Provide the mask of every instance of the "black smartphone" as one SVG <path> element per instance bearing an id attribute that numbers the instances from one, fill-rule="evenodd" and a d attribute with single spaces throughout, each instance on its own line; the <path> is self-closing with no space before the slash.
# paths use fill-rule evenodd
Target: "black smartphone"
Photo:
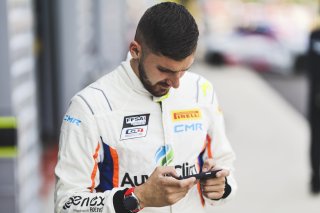
<path id="1" fill-rule="evenodd" d="M 185 179 L 192 177 L 196 177 L 194 178 L 201 180 L 205 179 L 214 178 L 216 177 L 217 172 L 221 171 L 223 169 L 220 169 L 216 170 L 205 172 L 200 173 L 186 176 L 182 177 L 181 175 L 179 178 L 180 180 Z"/>

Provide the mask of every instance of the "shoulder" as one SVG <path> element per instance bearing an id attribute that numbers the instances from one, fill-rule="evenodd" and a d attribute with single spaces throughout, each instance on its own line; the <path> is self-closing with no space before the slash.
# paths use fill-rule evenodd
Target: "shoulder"
<path id="1" fill-rule="evenodd" d="M 204 77 L 198 74 L 191 72 L 186 72 L 182 79 L 181 80 L 181 91 L 186 92 L 189 94 L 193 94 L 198 102 L 203 102 L 210 103 L 213 101 L 214 95 L 214 91 L 212 83 Z"/>
<path id="2" fill-rule="evenodd" d="M 198 87 L 200 83 L 201 84 L 202 84 L 206 82 L 206 83 L 211 85 L 213 84 L 204 77 L 196 73 L 192 72 L 186 72 L 182 79 L 182 83 L 185 84 L 190 84 L 195 86 L 193 87 Z"/>
<path id="3" fill-rule="evenodd" d="M 71 100 L 71 104 L 74 102 L 78 104 L 80 104 L 84 107 L 87 108 L 87 112 L 88 112 L 94 115 L 95 114 L 100 114 L 100 112 L 105 112 L 106 110 L 111 111 L 112 109 L 108 96 L 106 92 L 106 87 L 105 89 L 104 85 L 109 78 L 109 76 L 108 75 L 89 85 L 85 88 L 76 94 Z M 107 84 L 105 85 L 109 85 L 111 84 Z"/>
<path id="4" fill-rule="evenodd" d="M 108 95 L 106 91 L 108 88 L 112 88 L 112 84 L 113 80 L 116 76 L 116 73 L 117 72 L 113 71 L 103 76 L 80 91 L 73 96 L 70 102 L 69 109 L 70 107 L 74 108 L 78 108 L 85 112 L 86 113 L 93 114 L 91 115 L 97 114 L 103 110 L 109 109 L 109 111 L 111 107 L 108 99 Z"/>

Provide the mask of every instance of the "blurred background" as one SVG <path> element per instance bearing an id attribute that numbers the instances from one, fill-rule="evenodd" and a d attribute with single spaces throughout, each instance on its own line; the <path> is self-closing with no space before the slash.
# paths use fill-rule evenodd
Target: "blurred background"
<path id="1" fill-rule="evenodd" d="M 315 213 L 320 211 L 320 196 L 311 195 L 309 191 L 309 128 L 307 118 L 308 84 L 306 66 L 306 54 L 311 30 L 319 25 L 319 0 L 176 0 L 188 8 L 197 20 L 201 34 L 195 63 L 192 70 L 210 79 L 216 89 L 225 115 L 228 135 L 237 155 L 236 176 L 239 183 L 239 192 L 234 200 L 222 207 L 218 207 L 216 212 L 261 213 L 307 212 Z M 137 23 L 145 9 L 161 1 L 139 0 L 10 0 L 0 0 L 0 212 L 20 212 L 24 213 L 53 212 L 54 169 L 57 157 L 59 129 L 70 99 L 74 94 L 96 79 L 111 71 L 127 56 L 129 42 L 133 39 Z"/>

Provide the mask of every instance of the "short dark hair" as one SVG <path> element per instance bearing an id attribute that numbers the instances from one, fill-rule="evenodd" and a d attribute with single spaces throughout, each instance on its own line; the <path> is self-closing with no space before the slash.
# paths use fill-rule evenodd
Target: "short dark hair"
<path id="1" fill-rule="evenodd" d="M 196 50 L 199 33 L 197 25 L 193 17 L 184 6 L 171 2 L 165 2 L 153 6 L 147 10 L 141 18 L 138 24 L 135 37 L 135 40 L 141 44 L 146 46 L 152 53 L 165 56 L 178 61 L 182 60 L 192 54 Z"/>

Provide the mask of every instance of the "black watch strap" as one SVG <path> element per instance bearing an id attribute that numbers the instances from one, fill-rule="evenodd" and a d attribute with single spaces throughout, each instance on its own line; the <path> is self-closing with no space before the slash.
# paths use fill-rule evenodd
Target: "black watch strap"
<path id="1" fill-rule="evenodd" d="M 224 191 L 225 191 L 222 197 L 222 199 L 224 199 L 228 197 L 231 193 L 232 189 L 230 185 L 229 185 L 226 176 L 225 179 L 225 187 Z"/>
<path id="2" fill-rule="evenodd" d="M 123 199 L 124 206 L 126 209 L 133 213 L 135 213 L 139 212 L 142 208 L 141 208 L 139 200 L 134 193 L 135 189 L 135 187 L 128 188 L 124 195 L 124 201 Z"/>
<path id="3" fill-rule="evenodd" d="M 113 197 L 113 202 L 114 208 L 116 213 L 131 213 L 130 211 L 126 210 L 123 203 L 124 197 L 125 192 L 129 189 L 123 189 L 125 190 L 120 190 L 115 193 Z"/>

